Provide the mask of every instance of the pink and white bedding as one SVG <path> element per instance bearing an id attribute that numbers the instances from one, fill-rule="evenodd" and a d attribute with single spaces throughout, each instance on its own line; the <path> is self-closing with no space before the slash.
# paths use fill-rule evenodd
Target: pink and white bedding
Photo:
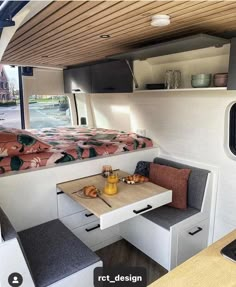
<path id="1" fill-rule="evenodd" d="M 77 127 L 62 127 L 58 128 L 45 128 L 38 130 L 26 130 L 46 144 L 49 144 L 50 147 L 35 153 L 24 153 L 12 156 L 0 156 L 0 174 L 7 173 L 5 172 L 24 170 L 46 166 L 52 166 L 61 163 L 73 161 L 79 159 L 92 158 L 98 156 L 113 154 L 151 147 L 153 146 L 152 140 L 146 137 L 140 136 L 134 133 L 128 133 L 121 131 L 98 128 L 90 128 L 92 129 Z M 24 141 L 21 140 L 22 148 L 19 150 L 24 150 Z"/>

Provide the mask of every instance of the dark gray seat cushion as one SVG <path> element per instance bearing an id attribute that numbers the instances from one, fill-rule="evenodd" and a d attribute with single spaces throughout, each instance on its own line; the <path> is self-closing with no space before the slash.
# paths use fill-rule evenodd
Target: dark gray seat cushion
<path id="1" fill-rule="evenodd" d="M 1 231 L 4 242 L 5 241 L 15 238 L 17 238 L 17 233 L 13 226 L 12 225 L 8 218 L 0 206 L 0 217 Z"/>
<path id="2" fill-rule="evenodd" d="M 155 223 L 168 230 L 170 230 L 170 227 L 191 216 L 199 212 L 199 210 L 194 208 L 189 207 L 185 210 L 178 209 L 168 206 L 162 206 L 146 213 L 142 214 L 142 216 L 151 221 Z"/>
<path id="3" fill-rule="evenodd" d="M 54 220 L 20 232 L 18 234 L 30 265 L 34 280 L 37 287 L 42 287 L 47 286 L 95 263 L 101 259 L 94 253 L 82 242 L 67 228 L 58 220 Z"/>
<path id="4" fill-rule="evenodd" d="M 208 174 L 210 171 L 179 163 L 161 158 L 155 158 L 153 163 L 157 163 L 163 165 L 169 166 L 180 169 L 185 168 L 191 169 L 191 172 L 188 181 L 187 203 L 188 207 L 191 207 L 199 210 L 200 211 L 201 209 L 207 180 Z"/>

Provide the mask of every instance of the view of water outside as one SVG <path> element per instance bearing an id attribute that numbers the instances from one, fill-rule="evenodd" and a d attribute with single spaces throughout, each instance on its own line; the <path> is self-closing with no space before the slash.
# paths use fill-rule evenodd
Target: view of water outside
<path id="1" fill-rule="evenodd" d="M 56 127 L 59 126 L 71 126 L 71 120 L 68 99 L 66 96 L 54 95 L 56 96 L 40 95 L 32 95 L 29 100 L 30 128 Z M 9 128 L 21 128 L 21 122 L 20 103 L 19 94 L 18 71 L 18 67 L 12 67 L 5 65 L 0 65 L 0 125 Z"/>

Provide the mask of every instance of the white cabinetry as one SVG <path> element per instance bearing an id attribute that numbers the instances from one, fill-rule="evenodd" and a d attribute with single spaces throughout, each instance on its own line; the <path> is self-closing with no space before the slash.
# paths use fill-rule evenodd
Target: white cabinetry
<path id="1" fill-rule="evenodd" d="M 146 84 L 159 83 L 165 83 L 165 74 L 167 70 L 180 70 L 181 72 L 182 85 L 180 91 L 187 89 L 188 92 L 190 88 L 193 91 L 198 89 L 192 88 L 191 83 L 191 75 L 195 74 L 208 73 L 212 74 L 219 73 L 228 73 L 229 61 L 230 43 L 220 48 L 213 47 L 178 53 L 174 54 L 150 58 L 146 60 L 141 61 L 137 60 L 134 61 L 134 73 L 140 87 L 135 91 L 142 91 L 146 89 Z M 152 91 L 158 91 L 163 92 L 163 90 L 154 90 Z M 215 87 L 213 88 L 216 90 L 219 88 Z M 174 91 L 172 90 L 164 90 L 165 91 Z M 213 82 L 210 86 L 213 87 Z M 223 90 L 220 87 L 219 90 Z M 179 89 L 173 90 L 178 91 Z"/>
<path id="2" fill-rule="evenodd" d="M 128 220 L 120 224 L 120 235 L 158 263 L 168 270 L 172 269 L 199 252 L 203 249 L 207 247 L 208 243 L 209 223 L 209 218 L 204 219 L 200 212 L 198 214 L 194 215 L 179 223 L 173 226 L 168 230 L 149 220 L 141 216 Z"/>
<path id="3" fill-rule="evenodd" d="M 170 232 L 167 230 L 141 216 L 139 216 L 132 219 L 126 221 L 120 224 L 120 230 L 121 236 L 143 252 L 161 265 L 165 268 L 169 270 L 170 262 Z"/>
<path id="4" fill-rule="evenodd" d="M 179 232 L 177 241 L 178 246 L 177 251 L 178 249 L 177 256 L 177 265 L 178 265 L 185 261 L 190 257 L 191 257 L 199 252 L 203 249 L 206 248 L 207 244 L 209 225 L 209 220 L 205 220 L 186 228 L 186 229 Z"/>
<path id="5" fill-rule="evenodd" d="M 59 191 L 57 195 L 58 207 L 58 217 L 62 222 L 66 226 L 83 242 L 90 248 L 94 251 L 110 244 L 120 239 L 118 225 L 102 230 L 100 228 L 100 223 L 98 218 L 78 203 L 74 201 L 65 194 Z"/>

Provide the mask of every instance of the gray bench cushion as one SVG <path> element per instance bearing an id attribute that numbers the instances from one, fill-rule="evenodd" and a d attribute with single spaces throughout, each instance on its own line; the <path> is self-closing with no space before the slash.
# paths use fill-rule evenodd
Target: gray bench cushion
<path id="1" fill-rule="evenodd" d="M 146 213 L 142 214 L 142 216 L 151 221 L 159 225 L 168 230 L 170 230 L 170 227 L 191 216 L 199 212 L 199 210 L 194 208 L 189 207 L 185 210 L 178 209 L 168 206 L 162 206 Z"/>
<path id="2" fill-rule="evenodd" d="M 196 209 L 201 210 L 202 203 L 204 195 L 207 179 L 209 171 L 191 166 L 179 163 L 161 158 L 156 158 L 155 157 L 154 162 L 159 164 L 181 169 L 183 168 L 187 168 L 191 169 L 191 172 L 189 177 L 188 184 L 187 203 L 188 207 L 192 207 Z"/>
<path id="3" fill-rule="evenodd" d="M 15 238 L 17 238 L 17 233 L 13 226 L 12 225 L 8 218 L 0 206 L 0 217 L 1 231 L 4 242 L 5 241 Z"/>
<path id="4" fill-rule="evenodd" d="M 37 287 L 42 287 L 47 286 L 95 263 L 101 259 L 94 253 L 83 243 L 67 228 L 58 220 L 54 220 L 18 233 L 19 236 L 29 262 L 35 283 Z"/>

